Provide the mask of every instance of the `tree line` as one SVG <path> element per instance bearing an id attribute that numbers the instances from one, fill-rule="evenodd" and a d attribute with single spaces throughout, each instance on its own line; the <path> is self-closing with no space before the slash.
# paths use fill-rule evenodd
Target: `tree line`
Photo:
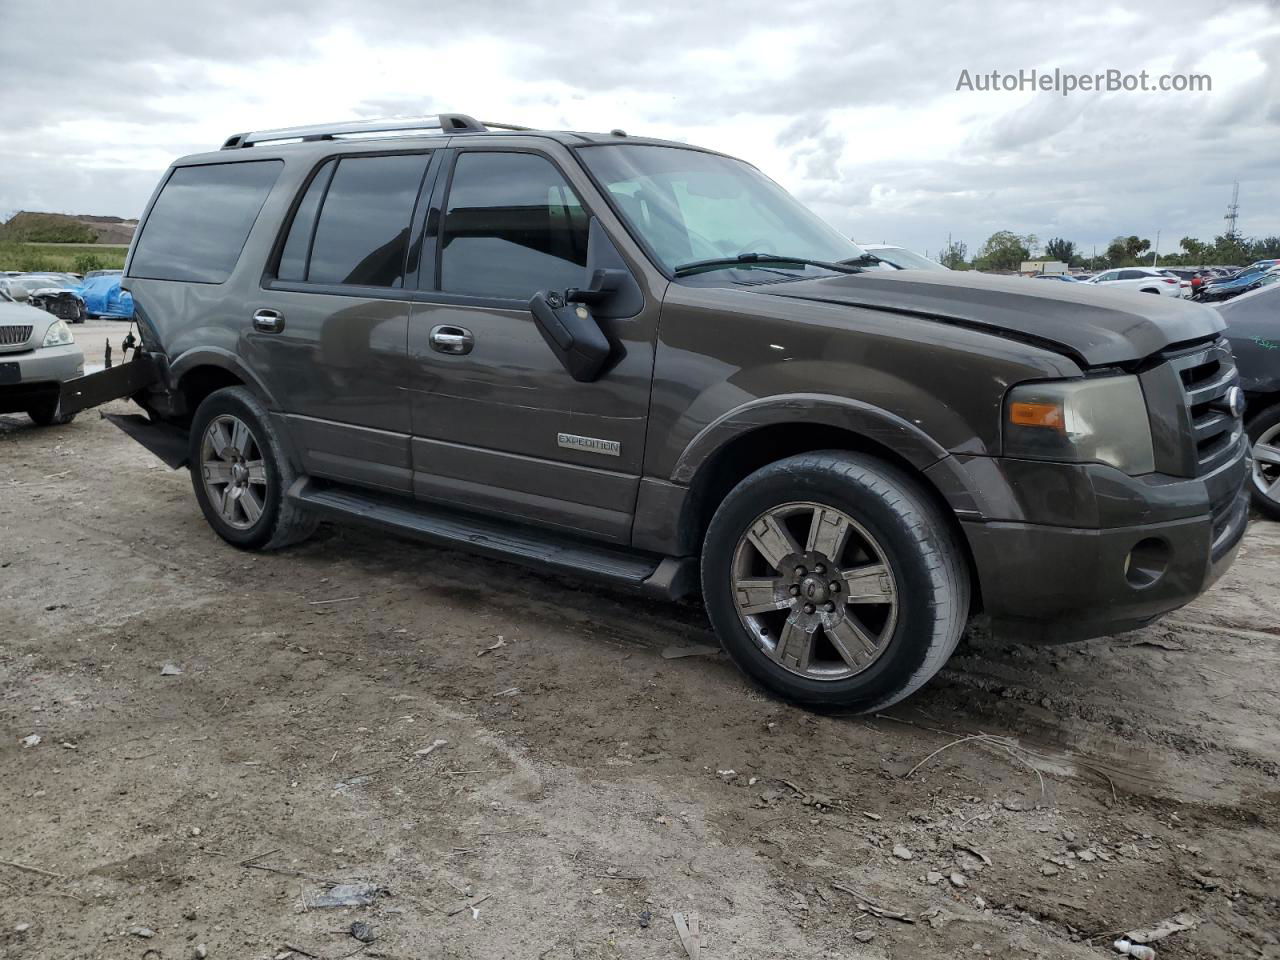
<path id="1" fill-rule="evenodd" d="M 991 234 L 973 257 L 969 257 L 967 245 L 960 241 L 951 241 L 944 247 L 939 261 L 952 269 L 1001 270 L 1018 270 L 1023 262 L 1039 259 L 1060 261 L 1076 268 L 1103 269 L 1127 266 L 1151 265 L 1155 254 L 1150 241 L 1134 235 L 1115 237 L 1104 251 L 1086 253 L 1072 241 L 1059 237 L 1050 238 L 1042 244 L 1034 234 L 1021 235 L 1005 230 Z M 1206 242 L 1190 237 L 1182 237 L 1177 253 L 1159 253 L 1157 264 L 1171 266 L 1233 265 L 1240 266 L 1262 259 L 1280 258 L 1280 235 L 1253 239 L 1236 234 L 1226 233 Z"/>

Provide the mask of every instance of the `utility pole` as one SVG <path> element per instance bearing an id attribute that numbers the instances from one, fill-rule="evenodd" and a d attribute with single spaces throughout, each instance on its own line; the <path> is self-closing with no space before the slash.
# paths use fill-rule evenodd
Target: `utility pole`
<path id="1" fill-rule="evenodd" d="M 1227 235 L 1234 238 L 1237 234 L 1239 182 L 1234 180 L 1233 185 L 1233 191 L 1231 203 L 1228 205 L 1227 212 L 1224 218 L 1228 223 Z"/>
<path id="2" fill-rule="evenodd" d="M 1155 267 L 1158 259 L 1158 248 L 1160 237 L 1160 231 L 1157 229 L 1155 244 L 1153 248 L 1153 259 L 1152 266 Z"/>

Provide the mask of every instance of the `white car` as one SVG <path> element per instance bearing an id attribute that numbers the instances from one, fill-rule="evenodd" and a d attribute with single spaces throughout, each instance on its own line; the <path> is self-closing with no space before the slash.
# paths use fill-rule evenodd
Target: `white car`
<path id="1" fill-rule="evenodd" d="M 1178 277 L 1169 275 L 1156 268 L 1142 267 L 1129 267 L 1103 271 L 1085 283 L 1104 285 L 1112 289 L 1129 289 L 1135 291 L 1174 297 L 1186 297 Z"/>

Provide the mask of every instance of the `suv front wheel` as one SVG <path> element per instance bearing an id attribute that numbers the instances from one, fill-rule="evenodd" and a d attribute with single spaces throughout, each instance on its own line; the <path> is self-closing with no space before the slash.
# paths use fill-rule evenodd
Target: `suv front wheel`
<path id="1" fill-rule="evenodd" d="M 277 549 L 305 539 L 313 533 L 318 522 L 284 496 L 296 477 L 264 407 L 251 392 L 242 387 L 228 387 L 213 392 L 199 405 L 191 425 L 189 445 L 190 470 L 196 497 L 210 526 L 226 541 L 243 549 Z"/>
<path id="2" fill-rule="evenodd" d="M 829 450 L 790 457 L 755 472 L 734 488 L 717 509 L 705 538 L 702 557 L 703 593 L 710 618 L 727 652 L 745 672 L 776 693 L 801 704 L 871 711 L 889 706 L 914 692 L 941 668 L 957 644 L 967 619 L 970 589 L 966 563 L 947 516 L 906 472 L 873 456 Z"/>

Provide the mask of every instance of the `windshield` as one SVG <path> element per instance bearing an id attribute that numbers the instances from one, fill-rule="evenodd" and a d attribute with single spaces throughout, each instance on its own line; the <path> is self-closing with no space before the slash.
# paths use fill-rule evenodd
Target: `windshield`
<path id="1" fill-rule="evenodd" d="M 612 197 L 634 233 L 644 240 L 668 272 L 683 264 L 753 253 L 835 262 L 859 258 L 864 251 L 823 222 L 771 180 L 746 163 L 723 156 L 674 147 L 614 144 L 579 149 L 585 164 Z M 767 270 L 820 270 L 824 268 L 768 263 Z M 755 269 L 750 263 L 732 269 Z"/>

